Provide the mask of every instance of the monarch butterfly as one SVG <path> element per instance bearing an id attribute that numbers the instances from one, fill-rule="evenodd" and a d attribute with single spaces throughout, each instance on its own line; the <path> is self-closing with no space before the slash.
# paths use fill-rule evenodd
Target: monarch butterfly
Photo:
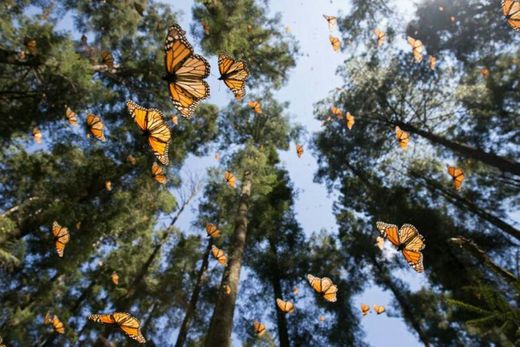
<path id="1" fill-rule="evenodd" d="M 324 14 L 323 16 L 327 22 L 328 26 L 329 32 L 332 32 L 335 27 L 337 24 L 337 17 L 333 16 L 329 16 Z"/>
<path id="2" fill-rule="evenodd" d="M 325 316 L 321 315 L 320 314 L 319 319 L 321 322 L 325 321 L 326 317 L 325 319 Z"/>
<path id="3" fill-rule="evenodd" d="M 32 132 L 34 140 L 37 144 L 41 144 L 42 140 L 42 134 L 39 128 L 34 128 Z"/>
<path id="4" fill-rule="evenodd" d="M 175 125 L 178 125 L 178 117 L 176 116 L 172 116 L 171 121 L 172 119 L 172 123 Z"/>
<path id="5" fill-rule="evenodd" d="M 116 312 L 111 314 L 92 314 L 88 316 L 88 319 L 93 321 L 97 323 L 110 324 L 116 324 L 126 335 L 140 343 L 144 344 L 146 341 L 141 333 L 140 328 L 140 323 L 138 319 L 127 313 Z"/>
<path id="6" fill-rule="evenodd" d="M 377 222 L 376 225 L 383 237 L 387 239 L 401 252 L 408 263 L 416 272 L 424 272 L 423 261 L 423 256 L 421 252 L 425 247 L 424 238 L 412 224 L 403 224 L 399 230 L 396 225 L 382 222 Z"/>
<path id="7" fill-rule="evenodd" d="M 136 158 L 132 155 L 131 154 L 127 156 L 127 161 L 133 166 L 135 166 L 137 162 Z"/>
<path id="8" fill-rule="evenodd" d="M 220 231 L 217 227 L 217 226 L 211 223 L 207 223 L 205 228 L 209 237 L 216 238 L 220 237 Z"/>
<path id="9" fill-rule="evenodd" d="M 334 106 L 331 106 L 331 112 L 338 118 L 342 118 L 342 111 L 338 108 Z"/>
<path id="10" fill-rule="evenodd" d="M 422 53 L 424 48 L 422 41 L 413 38 L 409 36 L 408 36 L 407 40 L 409 44 L 412 48 L 412 53 L 417 63 L 420 63 L 423 59 Z"/>
<path id="11" fill-rule="evenodd" d="M 37 41 L 33 38 L 25 38 L 24 43 L 29 53 L 29 54 L 33 55 L 33 56 L 37 54 Z"/>
<path id="12" fill-rule="evenodd" d="M 214 257 L 220 264 L 225 266 L 227 262 L 227 257 L 225 253 L 222 249 L 220 249 L 214 245 L 212 245 L 212 254 Z"/>
<path id="13" fill-rule="evenodd" d="M 375 245 L 381 250 L 383 250 L 384 246 L 384 238 L 379 236 L 376 238 L 376 242 Z"/>
<path id="14" fill-rule="evenodd" d="M 223 80 L 226 85 L 233 93 L 236 99 L 239 101 L 245 96 L 245 82 L 249 75 L 249 72 L 245 63 L 243 60 L 236 60 L 224 54 L 220 54 L 218 61 L 220 75 L 219 80 Z"/>
<path id="15" fill-rule="evenodd" d="M 77 126 L 77 114 L 74 112 L 68 107 L 66 107 L 65 115 L 69 124 L 73 126 Z"/>
<path id="16" fill-rule="evenodd" d="M 231 293 L 231 289 L 229 285 L 224 285 L 224 292 L 227 296 L 228 295 Z"/>
<path id="17" fill-rule="evenodd" d="M 64 334 L 65 328 L 64 330 L 64 325 L 61 321 L 56 315 L 52 315 L 52 316 L 48 313 L 47 313 L 44 319 L 44 324 L 52 324 L 53 328 L 55 332 L 60 334 Z"/>
<path id="18" fill-rule="evenodd" d="M 508 23 L 514 30 L 519 31 L 520 31 L 520 2 L 516 0 L 503 0 L 502 3 L 502 8 L 504 16 L 505 16 Z"/>
<path id="19" fill-rule="evenodd" d="M 463 181 L 465 177 L 461 168 L 450 166 L 448 166 L 447 169 L 448 170 L 448 174 L 452 177 L 456 190 L 460 190 Z"/>
<path id="20" fill-rule="evenodd" d="M 87 117 L 87 126 L 88 132 L 87 137 L 90 137 L 90 135 L 94 136 L 96 138 L 101 141 L 106 141 L 103 130 L 104 126 L 102 122 L 100 117 L 96 115 L 92 114 L 88 114 Z"/>
<path id="21" fill-rule="evenodd" d="M 167 182 L 167 178 L 163 171 L 163 170 L 158 164 L 154 162 L 152 165 L 151 172 L 152 172 L 152 176 L 157 182 L 161 184 L 165 184 Z"/>
<path id="22" fill-rule="evenodd" d="M 341 47 L 341 43 L 339 39 L 338 38 L 331 35 L 329 35 L 329 40 L 331 44 L 334 51 L 334 52 L 338 53 Z"/>
<path id="23" fill-rule="evenodd" d="M 131 101 L 127 101 L 127 107 L 129 112 L 136 123 L 148 140 L 148 142 L 154 154 L 161 163 L 168 166 L 168 149 L 171 139 L 171 132 L 164 120 L 162 113 L 158 110 L 154 109 L 147 109 Z"/>
<path id="24" fill-rule="evenodd" d="M 355 123 L 355 117 L 349 112 L 347 112 L 346 119 L 346 124 L 348 129 L 351 130 L 353 126 Z"/>
<path id="25" fill-rule="evenodd" d="M 487 79 L 489 77 L 490 73 L 489 69 L 487 67 L 483 67 L 482 69 L 481 67 L 480 74 L 481 74 L 483 78 Z"/>
<path id="26" fill-rule="evenodd" d="M 294 312 L 294 306 L 293 302 L 288 301 L 284 301 L 281 299 L 277 298 L 276 301 L 277 307 L 284 313 L 290 313 Z"/>
<path id="27" fill-rule="evenodd" d="M 399 143 L 400 147 L 404 150 L 406 150 L 409 142 L 409 133 L 401 130 L 397 125 L 396 127 L 396 137 Z"/>
<path id="28" fill-rule="evenodd" d="M 378 315 L 383 313 L 385 312 L 385 308 L 382 304 L 381 306 L 374 304 L 373 306 L 374 310 Z"/>
<path id="29" fill-rule="evenodd" d="M 370 312 L 370 308 L 369 306 L 365 304 L 361 304 L 360 308 L 363 316 L 369 315 L 367 314 Z"/>
<path id="30" fill-rule="evenodd" d="M 114 68 L 114 60 L 113 56 L 111 52 L 107 50 L 102 50 L 101 53 L 102 63 L 111 69 Z"/>
<path id="31" fill-rule="evenodd" d="M 214 158 L 215 160 L 220 161 L 221 157 L 220 153 L 218 151 L 216 154 L 215 152 Z"/>
<path id="32" fill-rule="evenodd" d="M 198 103 L 210 95 L 209 85 L 203 80 L 210 75 L 210 66 L 204 57 L 193 54 L 193 49 L 191 45 L 187 40 L 185 36 L 185 32 L 179 25 L 175 24 L 169 28 L 165 44 L 165 61 L 166 75 L 164 79 L 167 81 L 169 93 L 173 103 L 180 113 L 187 118 L 191 117 Z"/>
<path id="33" fill-rule="evenodd" d="M 113 283 L 113 284 L 117 286 L 119 283 L 119 276 L 117 272 L 115 271 L 113 271 L 111 275 L 111 279 Z"/>
<path id="34" fill-rule="evenodd" d="M 227 171 L 224 174 L 224 178 L 229 187 L 234 188 L 236 187 L 236 178 L 231 172 Z"/>
<path id="35" fill-rule="evenodd" d="M 382 46 L 386 38 L 386 33 L 377 28 L 375 28 L 374 31 L 375 34 L 377 39 L 377 46 L 378 48 Z"/>
<path id="36" fill-rule="evenodd" d="M 301 158 L 302 154 L 303 156 L 304 151 L 303 146 L 301 144 L 297 144 L 296 146 L 296 150 L 298 158 Z"/>
<path id="37" fill-rule="evenodd" d="M 300 292 L 299 291 L 298 287 L 294 287 L 293 290 L 293 294 L 296 295 Z"/>
<path id="38" fill-rule="evenodd" d="M 110 180 L 106 180 L 108 181 L 105 181 L 105 187 L 107 191 L 111 191 L 112 189 L 112 184 Z"/>
<path id="39" fill-rule="evenodd" d="M 260 322 L 256 320 L 255 320 L 253 324 L 254 330 L 257 336 L 260 337 L 265 334 L 266 330 L 266 329 L 265 325 Z"/>
<path id="40" fill-rule="evenodd" d="M 431 70 L 435 70 L 436 64 L 436 59 L 435 57 L 430 55 L 429 58 L 429 62 L 430 68 Z"/>
<path id="41" fill-rule="evenodd" d="M 250 101 L 249 100 L 248 105 L 255 113 L 260 114 L 262 113 L 262 109 L 260 103 L 257 101 Z"/>
<path id="42" fill-rule="evenodd" d="M 322 294 L 324 299 L 330 302 L 336 302 L 337 300 L 336 294 L 338 290 L 337 286 L 333 284 L 332 280 L 327 277 L 319 278 L 309 274 L 308 273 L 307 278 L 311 286 L 317 293 Z"/>
<path id="43" fill-rule="evenodd" d="M 70 239 L 70 235 L 68 229 L 69 228 L 63 227 L 60 225 L 55 221 L 54 220 L 52 227 L 52 232 L 54 237 L 55 243 L 55 247 L 59 257 L 63 257 L 65 247 L 67 243 L 68 243 Z"/>

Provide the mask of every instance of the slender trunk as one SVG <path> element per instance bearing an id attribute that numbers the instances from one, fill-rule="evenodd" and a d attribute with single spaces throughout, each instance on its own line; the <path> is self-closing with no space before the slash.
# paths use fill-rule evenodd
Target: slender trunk
<path id="1" fill-rule="evenodd" d="M 279 344 L 280 347 L 289 347 L 288 325 L 287 323 L 286 314 L 279 310 L 276 303 L 276 299 L 279 298 L 284 299 L 281 285 L 279 264 L 278 263 L 278 256 L 276 246 L 274 240 L 270 237 L 269 242 L 273 258 L 271 278 L 271 283 L 273 287 L 273 291 L 274 295 L 273 300 L 274 305 L 277 316 L 277 321 Z"/>
<path id="2" fill-rule="evenodd" d="M 210 251 L 211 251 L 212 240 L 213 239 L 209 238 L 207 248 L 203 256 L 203 260 L 197 275 L 196 283 L 191 296 L 189 304 L 186 310 L 185 314 L 176 342 L 175 347 L 180 347 L 184 346 L 187 336 L 189 326 L 194 315 L 202 286 L 203 278 L 204 274 L 208 268 Z"/>
<path id="3" fill-rule="evenodd" d="M 423 176 L 416 172 L 410 170 L 410 174 L 414 177 L 423 180 L 427 188 L 432 192 L 437 192 L 444 196 L 447 200 L 456 205 L 463 206 L 468 210 L 501 230 L 511 236 L 520 241 L 520 231 L 513 226 L 498 217 L 497 217 L 482 209 L 472 202 L 457 194 L 446 189 L 435 181 Z"/>
<path id="4" fill-rule="evenodd" d="M 229 295 L 220 290 L 211 321 L 205 344 L 208 347 L 226 347 L 231 345 L 231 337 L 233 322 L 233 318 L 237 295 L 243 255 L 246 243 L 249 203 L 252 183 L 251 178 L 251 173 L 246 173 L 242 182 L 241 194 L 235 223 L 235 227 L 232 239 L 229 257 L 229 262 L 224 272 L 221 283 L 221 287 L 228 285 L 231 290 Z"/>
<path id="5" fill-rule="evenodd" d="M 452 141 L 424 130 L 418 128 L 411 124 L 399 121 L 397 121 L 392 123 L 398 126 L 403 130 L 416 134 L 427 139 L 432 143 L 439 144 L 450 149 L 455 152 L 460 154 L 468 158 L 474 159 L 503 171 L 512 173 L 516 175 L 520 175 L 520 163 L 514 161 L 508 158 L 499 156 L 493 153 L 491 153 Z"/>
<path id="6" fill-rule="evenodd" d="M 143 335 L 146 336 L 146 331 L 147 333 L 148 328 L 151 323 L 153 316 L 158 304 L 159 304 L 159 301 L 155 300 L 150 308 L 146 318 L 143 323 L 142 326 L 141 330 Z"/>

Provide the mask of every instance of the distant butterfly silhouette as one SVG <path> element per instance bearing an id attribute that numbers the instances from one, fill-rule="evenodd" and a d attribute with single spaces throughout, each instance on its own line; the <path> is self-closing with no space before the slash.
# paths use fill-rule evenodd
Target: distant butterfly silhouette
<path id="1" fill-rule="evenodd" d="M 250 101 L 249 100 L 248 105 L 255 113 L 260 114 L 262 113 L 262 109 L 260 103 L 257 101 Z"/>
<path id="2" fill-rule="evenodd" d="M 290 313 L 294 312 L 294 305 L 292 302 L 288 301 L 284 301 L 281 299 L 277 298 L 276 301 L 277 305 L 280 310 L 281 311 L 285 313 Z"/>
<path id="3" fill-rule="evenodd" d="M 301 144 L 297 144 L 296 147 L 296 149 L 297 155 L 300 159 L 303 154 L 304 152 L 303 146 Z"/>
<path id="4" fill-rule="evenodd" d="M 430 55 L 429 58 L 429 62 L 430 68 L 431 70 L 435 70 L 436 64 L 436 59 L 435 57 Z"/>
<path id="5" fill-rule="evenodd" d="M 68 107 L 66 107 L 65 115 L 69 124 L 73 126 L 77 126 L 77 114 L 74 112 Z"/>
<path id="6" fill-rule="evenodd" d="M 362 315 L 364 316 L 368 315 L 369 311 L 370 313 L 370 308 L 369 306 L 365 304 L 361 304 L 360 308 L 361 308 Z"/>
<path id="7" fill-rule="evenodd" d="M 64 328 L 64 324 L 61 321 L 56 315 L 52 315 L 52 316 L 48 313 L 47 313 L 44 319 L 44 324 L 52 324 L 54 331 L 59 334 L 64 334 L 65 330 Z"/>
<path id="8" fill-rule="evenodd" d="M 396 130 L 396 137 L 400 146 L 403 150 L 406 150 L 409 142 L 409 133 L 401 130 L 397 125 Z"/>
<path id="9" fill-rule="evenodd" d="M 351 130 L 353 126 L 355 123 L 355 117 L 349 112 L 347 112 L 346 117 L 346 124 L 348 129 Z"/>
<path id="10" fill-rule="evenodd" d="M 385 307 L 381 305 L 381 306 L 374 304 L 373 306 L 374 310 L 378 315 L 384 313 L 385 311 Z"/>
<path id="11" fill-rule="evenodd" d="M 328 26 L 329 32 L 332 32 L 337 24 L 337 17 L 333 16 L 326 15 L 324 14 L 323 16 L 327 22 Z"/>
<path id="12" fill-rule="evenodd" d="M 329 38 L 329 40 L 333 49 L 336 53 L 340 51 L 341 46 L 341 42 L 340 42 L 339 38 L 338 38 L 334 36 L 330 35 Z"/>
<path id="13" fill-rule="evenodd" d="M 117 286 L 119 283 L 119 276 L 117 272 L 115 271 L 113 271 L 111 275 L 111 279 L 113 283 L 113 284 Z"/>
<path id="14" fill-rule="evenodd" d="M 152 170 L 151 168 L 152 176 L 157 182 L 161 184 L 165 184 L 167 182 L 167 178 L 163 170 L 158 164 L 154 162 L 152 165 Z"/>
<path id="15" fill-rule="evenodd" d="M 227 171 L 224 174 L 224 178 L 229 187 L 234 188 L 236 187 L 236 178 L 231 172 Z"/>
<path id="16" fill-rule="evenodd" d="M 37 144 L 41 144 L 42 140 L 42 134 L 39 128 L 34 128 L 32 132 L 34 140 Z"/>
<path id="17" fill-rule="evenodd" d="M 386 38 L 386 33 L 377 28 L 375 28 L 374 31 L 375 34 L 377 39 L 377 46 L 378 48 L 382 46 Z"/>

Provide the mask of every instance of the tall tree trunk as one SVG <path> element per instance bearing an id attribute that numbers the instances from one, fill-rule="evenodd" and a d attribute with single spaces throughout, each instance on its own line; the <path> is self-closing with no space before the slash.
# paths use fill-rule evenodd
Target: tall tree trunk
<path id="1" fill-rule="evenodd" d="M 273 291 L 274 295 L 273 300 L 277 317 L 277 321 L 279 344 L 280 347 L 289 347 L 288 325 L 287 324 L 286 314 L 280 311 L 277 306 L 276 301 L 277 297 L 278 298 L 284 299 L 281 285 L 279 264 L 278 263 L 278 256 L 275 241 L 270 237 L 269 242 L 273 258 L 271 278 L 271 283 L 273 287 Z"/>
<path id="2" fill-rule="evenodd" d="M 428 190 L 439 193 L 452 203 L 456 205 L 463 206 L 469 211 L 471 212 L 495 226 L 504 232 L 518 240 L 520 240 L 520 231 L 513 226 L 501 219 L 482 209 L 472 202 L 457 194 L 446 189 L 441 185 L 434 181 L 414 171 L 410 171 L 410 174 L 415 178 L 423 180 Z"/>
<path id="3" fill-rule="evenodd" d="M 206 347 L 227 347 L 231 345 L 231 337 L 234 312 L 236 301 L 243 255 L 246 243 L 246 239 L 248 219 L 249 202 L 251 194 L 251 188 L 252 184 L 251 173 L 245 173 L 243 177 L 239 205 L 235 222 L 235 227 L 231 244 L 229 262 L 224 272 L 221 283 L 221 288 L 225 285 L 229 286 L 231 291 L 228 296 L 224 291 L 220 290 L 216 305 L 214 309 L 205 343 Z"/>
<path id="4" fill-rule="evenodd" d="M 175 347 L 180 347 L 184 346 L 186 340 L 189 327 L 194 315 L 202 286 L 203 282 L 203 278 L 206 271 L 208 267 L 210 251 L 211 251 L 212 241 L 211 236 L 208 241 L 207 248 L 203 256 L 203 260 L 197 275 L 196 283 L 191 296 L 189 304 L 186 310 L 185 314 L 176 342 Z"/>
<path id="5" fill-rule="evenodd" d="M 516 175 L 520 175 L 520 163 L 512 160 L 508 158 L 499 156 L 485 151 L 452 141 L 424 130 L 418 128 L 411 124 L 399 121 L 397 121 L 392 123 L 402 129 L 418 135 L 427 139 L 432 143 L 439 144 L 450 149 L 455 152 L 460 154 L 465 157 L 474 159 L 491 166 L 498 168 L 499 170 L 512 173 Z"/>

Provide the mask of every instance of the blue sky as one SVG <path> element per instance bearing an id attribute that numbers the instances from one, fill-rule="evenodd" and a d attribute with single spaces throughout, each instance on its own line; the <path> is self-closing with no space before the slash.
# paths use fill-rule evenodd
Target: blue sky
<path id="1" fill-rule="evenodd" d="M 292 33 L 298 41 L 302 55 L 298 59 L 296 68 L 292 70 L 288 84 L 277 93 L 276 98 L 280 101 L 290 101 L 289 112 L 293 121 L 303 125 L 306 129 L 308 136 L 302 142 L 305 148 L 311 139 L 312 133 L 319 130 L 320 122 L 314 119 L 313 104 L 329 96 L 330 91 L 342 84 L 341 80 L 336 74 L 336 69 L 349 58 L 348 47 L 343 53 L 334 53 L 328 40 L 329 32 L 322 14 L 338 16 L 349 11 L 350 1 L 344 0 L 331 1 L 327 0 L 270 0 L 271 15 L 277 12 L 282 14 L 282 25 L 290 27 Z M 332 233 L 337 229 L 332 210 L 334 196 L 329 196 L 324 186 L 313 182 L 314 175 L 317 169 L 316 160 L 310 151 L 306 151 L 301 159 L 297 159 L 294 143 L 289 151 L 280 153 L 283 163 L 289 172 L 293 183 L 298 192 L 296 207 L 298 220 L 307 234 L 324 229 Z M 395 316 L 400 313 L 391 307 L 392 297 L 388 292 L 372 286 L 356 299 L 356 304 L 359 308 L 360 303 L 385 305 L 388 313 L 378 316 L 372 313 L 362 319 L 362 325 L 366 334 L 366 342 L 373 346 L 397 347 L 421 345 L 415 337 L 408 329 L 400 318 Z M 209 78 L 212 94 L 207 101 L 224 107 L 232 98 L 231 94 L 214 76 Z M 193 23 L 190 11 L 194 1 L 188 0 L 163 1 L 170 4 L 176 12 L 182 11 L 179 22 L 188 31 L 189 25 Z M 207 158 L 191 158 L 186 162 L 182 173 L 203 173 L 208 167 L 216 164 L 212 156 Z M 180 229 L 189 230 L 195 217 L 195 205 L 191 211 L 183 215 L 179 223 Z M 423 281 L 420 275 L 406 273 L 403 277 L 410 281 L 413 289 L 418 289 Z M 407 16 L 413 13 L 414 2 L 410 0 L 398 0 L 399 6 Z M 217 66 L 215 57 L 210 57 L 210 62 L 213 67 Z M 190 41 L 197 46 L 193 38 L 189 37 Z"/>

